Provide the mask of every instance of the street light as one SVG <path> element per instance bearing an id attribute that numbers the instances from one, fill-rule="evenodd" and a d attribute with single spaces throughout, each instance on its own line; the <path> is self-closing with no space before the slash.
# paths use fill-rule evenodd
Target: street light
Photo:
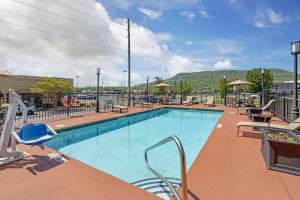
<path id="1" fill-rule="evenodd" d="M 226 97 L 226 75 L 225 73 L 223 77 L 224 81 L 224 106 L 227 106 Z"/>
<path id="2" fill-rule="evenodd" d="M 96 103 L 96 112 L 100 113 L 98 112 L 100 112 L 99 105 L 99 82 L 100 78 L 99 80 L 100 76 L 100 68 L 96 68 L 97 80 L 97 88 Z"/>
<path id="3" fill-rule="evenodd" d="M 298 54 L 300 54 L 300 42 L 299 40 L 291 43 L 291 54 L 294 55 L 294 84 L 293 101 L 293 105 L 291 109 L 291 119 L 292 121 L 298 118 L 299 116 L 298 99 L 298 67 L 297 69 L 298 61 Z"/>
<path id="4" fill-rule="evenodd" d="M 181 105 L 183 102 L 183 86 L 182 79 L 180 76 L 180 83 L 181 97 Z"/>
<path id="5" fill-rule="evenodd" d="M 147 81 L 147 91 L 146 96 L 147 94 L 146 98 L 147 103 L 149 100 L 148 95 L 149 97 L 149 77 L 148 76 L 146 77 Z"/>
<path id="6" fill-rule="evenodd" d="M 264 68 L 261 68 L 261 96 L 260 103 L 260 107 L 263 107 L 264 105 L 264 92 L 265 94 L 264 89 L 264 75 L 265 71 Z"/>
<path id="7" fill-rule="evenodd" d="M 79 75 L 76 75 L 76 79 L 77 83 L 76 88 L 77 86 L 77 92 L 79 92 Z"/>
<path id="8" fill-rule="evenodd" d="M 124 75 L 124 85 L 123 83 L 124 90 L 125 92 L 125 85 L 126 75 L 127 71 L 125 70 L 123 71 Z"/>

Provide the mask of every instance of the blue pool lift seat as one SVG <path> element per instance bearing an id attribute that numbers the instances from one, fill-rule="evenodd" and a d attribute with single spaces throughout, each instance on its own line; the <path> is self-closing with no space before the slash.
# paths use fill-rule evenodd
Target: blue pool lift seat
<path id="1" fill-rule="evenodd" d="M 53 135 L 54 134 L 49 134 L 48 129 L 46 125 L 42 123 L 38 123 L 34 124 L 28 124 L 23 126 L 20 130 L 19 134 L 15 132 L 12 133 L 19 143 L 27 145 L 41 145 L 46 142 L 52 139 Z"/>

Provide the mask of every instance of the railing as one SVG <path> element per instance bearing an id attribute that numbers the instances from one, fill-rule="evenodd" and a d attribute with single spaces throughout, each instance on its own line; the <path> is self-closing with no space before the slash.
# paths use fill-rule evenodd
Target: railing
<path id="1" fill-rule="evenodd" d="M 176 136 L 171 136 L 161 141 L 146 149 L 145 152 L 144 157 L 145 155 L 145 163 L 147 168 L 154 174 L 164 182 L 169 188 L 177 200 L 188 200 L 187 180 L 186 169 L 186 161 L 184 149 L 181 142 L 180 141 Z M 174 141 L 176 144 L 180 154 L 181 168 L 181 172 L 182 192 L 182 199 L 176 190 L 169 181 L 165 178 L 159 173 L 152 168 L 149 164 L 148 159 L 148 151 L 170 142 L 170 141 Z"/>
<path id="2" fill-rule="evenodd" d="M 62 117 L 81 115 L 81 114 L 90 113 L 96 112 L 97 98 L 97 93 L 52 93 L 48 94 L 42 93 L 19 93 L 22 99 L 25 103 L 28 109 L 28 120 L 31 121 Z M 128 101 L 127 92 L 99 92 L 99 108 L 100 112 L 106 112 L 107 109 L 105 105 L 108 100 L 115 105 L 123 104 L 126 105 Z M 9 103 L 9 94 L 2 94 L 0 97 L 0 108 L 4 104 Z M 71 97 L 75 99 L 71 106 L 64 106 L 64 98 L 68 98 L 66 97 Z M 132 100 L 136 99 L 141 98 L 145 99 L 145 93 L 132 93 Z M 134 104 L 130 105 L 134 107 Z"/>

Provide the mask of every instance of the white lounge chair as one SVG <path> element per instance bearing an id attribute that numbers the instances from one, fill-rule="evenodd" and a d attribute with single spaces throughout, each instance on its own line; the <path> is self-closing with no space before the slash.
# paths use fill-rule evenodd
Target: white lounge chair
<path id="1" fill-rule="evenodd" d="M 250 109 L 254 109 L 264 111 L 269 111 L 270 106 L 274 103 L 275 103 L 275 100 L 270 100 L 272 101 L 269 101 L 267 105 L 266 104 L 263 108 L 253 107 L 249 107 L 237 108 L 237 113 L 238 115 L 239 111 L 244 110 L 249 111 Z"/>
<path id="2" fill-rule="evenodd" d="M 266 128 L 277 129 L 285 131 L 294 131 L 300 129 L 300 117 L 294 121 L 287 125 L 277 124 L 272 123 L 256 122 L 246 121 L 242 121 L 237 124 L 237 130 L 238 128 L 237 134 L 237 136 L 240 131 L 240 128 L 243 127 L 247 127 L 262 128 Z"/>
<path id="3" fill-rule="evenodd" d="M 204 105 L 209 106 L 215 106 L 215 100 L 214 96 L 209 96 L 208 95 L 207 100 L 204 104 Z"/>
<path id="4" fill-rule="evenodd" d="M 124 111 L 128 112 L 128 107 L 127 106 L 117 105 L 113 105 L 113 107 L 112 111 L 116 110 L 115 109 L 119 110 L 119 111 L 121 114 L 123 110 Z"/>
<path id="5" fill-rule="evenodd" d="M 193 105 L 193 97 L 191 96 L 187 96 L 185 101 L 182 102 L 184 106 L 185 105 Z"/>

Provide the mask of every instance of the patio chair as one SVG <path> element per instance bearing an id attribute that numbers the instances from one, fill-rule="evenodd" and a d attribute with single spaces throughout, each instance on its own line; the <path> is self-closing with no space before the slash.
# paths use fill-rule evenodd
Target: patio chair
<path id="1" fill-rule="evenodd" d="M 185 105 L 193 105 L 193 97 L 191 96 L 187 96 L 185 101 L 182 102 L 184 106 Z"/>
<path id="2" fill-rule="evenodd" d="M 227 105 L 232 107 L 236 107 L 236 102 L 234 97 L 232 97 L 228 96 L 230 97 L 226 97 L 227 103 Z"/>
<path id="3" fill-rule="evenodd" d="M 242 127 L 248 127 L 259 128 L 263 128 L 267 129 L 267 128 L 280 130 L 285 131 L 295 131 L 299 129 L 300 127 L 300 117 L 298 118 L 289 124 L 288 125 L 276 124 L 269 122 L 271 123 L 257 122 L 242 121 L 237 124 L 237 135 L 239 134 L 241 126 Z"/>
<path id="4" fill-rule="evenodd" d="M 119 105 L 113 105 L 112 110 L 113 112 L 115 109 L 119 110 L 119 111 L 121 114 L 123 110 L 124 111 L 128 112 L 128 107 L 127 106 Z"/>
<path id="5" fill-rule="evenodd" d="M 215 106 L 215 100 L 214 96 L 209 96 L 208 95 L 207 100 L 204 104 L 206 106 Z"/>
<path id="6" fill-rule="evenodd" d="M 270 100 L 272 101 L 269 101 L 267 105 L 262 108 L 250 107 L 237 108 L 237 114 L 238 114 L 240 110 L 244 110 L 248 112 L 249 114 L 250 112 L 248 111 L 252 110 L 256 110 L 252 112 L 255 112 L 256 114 L 261 113 L 264 111 L 269 111 L 270 106 L 274 103 L 275 103 L 275 100 Z"/>

